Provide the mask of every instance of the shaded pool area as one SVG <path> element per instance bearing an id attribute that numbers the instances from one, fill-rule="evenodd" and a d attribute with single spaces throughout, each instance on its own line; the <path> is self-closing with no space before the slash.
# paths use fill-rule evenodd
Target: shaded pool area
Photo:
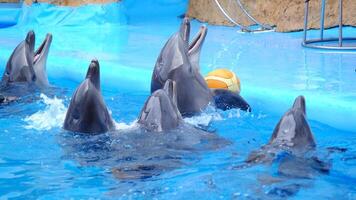
<path id="1" fill-rule="evenodd" d="M 120 165 L 121 161 L 113 160 L 107 163 L 73 159 L 63 144 L 62 123 L 71 95 L 83 78 L 91 59 L 96 58 L 100 61 L 103 96 L 120 128 L 124 129 L 132 124 L 137 117 L 149 93 L 151 73 L 161 49 L 169 37 L 178 30 L 181 20 L 178 16 L 185 12 L 186 0 L 137 2 L 131 0 L 102 6 L 85 6 L 78 8 L 56 7 L 45 4 L 23 7 L 16 26 L 0 29 L 0 72 L 2 72 L 13 49 L 25 36 L 28 30 L 35 30 L 38 45 L 48 31 L 54 35 L 47 66 L 48 77 L 53 88 L 43 94 L 38 93 L 33 101 L 0 107 L 0 182 L 0 194 L 5 198 L 26 198 L 59 199 L 71 197 L 77 198 L 130 199 L 181 199 L 185 198 L 200 199 L 271 199 L 288 197 L 292 199 L 313 199 L 318 196 L 322 199 L 356 199 L 356 193 L 356 51 L 327 51 L 303 48 L 301 44 L 302 32 L 284 33 L 267 32 L 263 33 L 242 33 L 238 29 L 229 27 L 208 26 L 208 33 L 202 52 L 200 64 L 203 75 L 216 68 L 227 68 L 238 74 L 242 84 L 242 94 L 254 109 L 251 115 L 237 110 L 225 111 L 207 111 L 201 115 L 185 120 L 190 123 L 208 126 L 220 136 L 232 143 L 220 149 L 200 152 L 182 158 L 185 164 L 149 179 L 128 181 L 115 178 L 111 172 L 113 165 Z M 330 174 L 317 176 L 311 179 L 287 179 L 275 184 L 276 166 L 259 166 L 238 170 L 231 169 L 243 163 L 249 153 L 267 142 L 281 115 L 287 110 L 297 95 L 305 95 L 307 105 L 307 116 L 318 145 L 318 153 L 333 164 Z M 330 146 L 348 149 L 344 152 L 329 154 L 327 150 Z M 346 37 L 356 35 L 356 28 L 348 27 L 343 30 Z M 100 160 L 107 152 L 94 152 L 89 153 Z M 193 21 L 192 33 L 196 33 L 201 23 Z M 337 35 L 337 29 L 328 29 L 326 35 Z M 310 36 L 318 36 L 318 31 L 310 31 Z"/>

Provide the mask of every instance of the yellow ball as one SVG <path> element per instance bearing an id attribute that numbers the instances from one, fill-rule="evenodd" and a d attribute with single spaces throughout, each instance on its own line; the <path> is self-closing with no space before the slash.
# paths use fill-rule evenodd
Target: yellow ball
<path id="1" fill-rule="evenodd" d="M 231 91 L 234 92 L 240 93 L 241 89 L 240 85 L 240 81 L 238 77 L 235 74 L 235 73 L 227 69 L 217 69 L 215 70 L 210 72 L 205 78 L 205 80 L 209 88 L 214 89 L 226 89 Z"/>

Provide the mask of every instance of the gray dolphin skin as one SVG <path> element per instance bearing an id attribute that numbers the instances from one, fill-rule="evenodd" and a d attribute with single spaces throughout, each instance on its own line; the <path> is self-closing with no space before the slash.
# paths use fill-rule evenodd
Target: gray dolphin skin
<path id="1" fill-rule="evenodd" d="M 295 100 L 293 105 L 282 117 L 275 128 L 269 142 L 258 150 L 251 153 L 246 161 L 247 165 L 239 166 L 234 169 L 242 169 L 255 164 L 265 164 L 274 166 L 272 170 L 276 169 L 276 172 L 273 172 L 273 176 L 266 174 L 259 176 L 259 180 L 264 187 L 272 188 L 268 192 L 263 194 L 272 197 L 283 197 L 284 200 L 286 197 L 295 195 L 300 189 L 310 187 L 306 184 L 299 184 L 296 179 L 312 179 L 316 176 L 329 173 L 331 166 L 329 162 L 320 159 L 317 154 L 316 147 L 316 143 L 306 118 L 306 113 L 305 98 L 302 96 L 298 96 Z"/>
<path id="2" fill-rule="evenodd" d="M 43 42 L 38 49 L 34 52 L 35 40 L 35 34 L 33 31 L 29 31 L 27 35 L 25 40 L 20 43 L 15 49 L 11 55 L 7 63 L 6 68 L 1 81 L 2 85 L 6 86 L 12 83 L 21 82 L 26 82 L 30 84 L 33 84 L 40 88 L 44 88 L 49 86 L 48 80 L 46 72 L 46 64 L 50 46 L 52 41 L 52 35 L 48 34 Z"/>
<path id="3" fill-rule="evenodd" d="M 275 128 L 268 144 L 264 146 L 259 150 L 251 153 L 246 161 L 246 162 L 251 164 L 256 163 L 262 163 L 269 164 L 275 161 L 279 161 L 278 173 L 286 176 L 298 178 L 312 178 L 317 173 L 328 173 L 330 168 L 330 164 L 322 161 L 316 156 L 314 156 L 316 144 L 315 140 L 308 123 L 306 119 L 306 112 L 305 99 L 302 95 L 295 99 L 293 106 L 282 117 Z"/>
<path id="4" fill-rule="evenodd" d="M 52 35 L 49 33 L 48 32 L 45 39 L 37 50 L 35 51 L 34 56 L 33 66 L 36 77 L 36 81 L 35 81 L 37 86 L 42 88 L 44 87 L 48 87 L 49 85 L 49 83 L 46 70 L 46 65 L 49 51 L 52 41 Z"/>
<path id="5" fill-rule="evenodd" d="M 141 112 L 138 122 L 142 127 L 149 131 L 157 132 L 168 131 L 173 129 L 179 126 L 182 121 L 181 115 L 177 107 L 177 101 L 176 86 L 175 82 L 171 80 L 167 80 L 163 89 L 156 90 L 148 99 L 145 104 Z"/>
<path id="6" fill-rule="evenodd" d="M 270 139 L 267 145 L 263 146 L 260 150 L 252 153 L 247 160 L 248 163 L 260 163 L 271 162 L 276 154 L 280 151 L 284 150 L 298 156 L 300 155 L 303 156 L 307 152 L 314 149 L 316 146 L 315 140 L 308 123 L 306 119 L 306 115 L 305 98 L 302 96 L 298 96 L 295 100 L 292 108 L 287 111 L 282 117 L 276 126 Z"/>
<path id="7" fill-rule="evenodd" d="M 2 85 L 6 85 L 12 82 L 26 82 L 30 83 L 34 82 L 36 78 L 35 73 L 33 67 L 34 54 L 35 36 L 34 32 L 30 31 L 27 35 L 25 40 L 20 43 L 15 49 L 11 55 L 7 63 L 2 79 Z"/>
<path id="8" fill-rule="evenodd" d="M 184 19 L 180 28 L 180 32 L 184 40 L 188 46 L 188 52 L 189 60 L 193 68 L 199 71 L 200 69 L 200 57 L 202 46 L 205 40 L 207 33 L 207 27 L 205 26 L 201 26 L 199 31 L 190 43 L 189 44 L 190 38 L 190 22 L 189 18 L 184 18 Z"/>
<path id="9" fill-rule="evenodd" d="M 295 151 L 304 152 L 314 148 L 316 145 L 314 138 L 308 123 L 306 119 L 306 115 L 305 98 L 302 96 L 298 96 L 295 100 L 293 105 L 291 109 L 286 112 L 278 123 L 274 130 L 271 138 L 268 145 L 284 145 L 291 148 Z"/>
<path id="10" fill-rule="evenodd" d="M 96 60 L 92 60 L 87 72 L 86 78 L 79 86 L 72 97 L 65 119 L 63 128 L 69 131 L 94 134 L 103 133 L 113 129 L 114 125 L 113 121 L 106 106 L 103 98 L 101 94 L 100 83 L 100 71 L 99 62 Z"/>
<path id="11" fill-rule="evenodd" d="M 199 59 L 201 47 L 207 33 L 207 28 L 203 26 L 191 44 L 189 45 L 190 22 L 186 17 L 183 22 L 179 32 L 173 35 L 167 42 L 163 48 L 158 58 L 152 75 L 151 88 L 151 94 L 157 90 L 162 88 L 167 80 L 170 79 L 176 83 L 177 91 L 177 102 L 178 108 L 182 115 L 189 115 L 201 112 L 212 100 L 213 95 L 199 71 Z"/>

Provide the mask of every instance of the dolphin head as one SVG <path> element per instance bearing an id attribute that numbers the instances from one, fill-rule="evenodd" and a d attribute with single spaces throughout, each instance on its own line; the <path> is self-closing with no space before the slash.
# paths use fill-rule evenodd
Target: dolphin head
<path id="1" fill-rule="evenodd" d="M 170 77 L 173 71 L 181 67 L 188 62 L 187 51 L 184 40 L 178 32 L 169 39 L 161 51 L 156 63 L 152 76 L 151 89 L 151 93 L 159 89 L 162 89 L 165 83 Z"/>
<path id="2" fill-rule="evenodd" d="M 66 116 L 64 124 L 64 129 L 71 131 L 77 132 L 90 133 L 101 133 L 106 132 L 114 127 L 113 121 L 106 106 L 103 98 L 100 91 L 100 73 L 99 62 L 96 60 L 92 60 L 87 72 L 86 78 L 79 86 L 75 92 L 71 100 Z"/>
<path id="3" fill-rule="evenodd" d="M 100 68 L 98 60 L 94 59 L 93 59 L 90 64 L 86 75 L 86 79 L 90 80 L 90 81 L 96 88 L 100 93 Z"/>
<path id="4" fill-rule="evenodd" d="M 25 41 L 26 45 L 28 45 L 28 49 L 31 50 L 32 50 L 32 52 L 34 51 L 35 41 L 35 35 L 34 30 L 33 32 L 32 30 L 28 32 L 26 36 Z"/>
<path id="5" fill-rule="evenodd" d="M 144 106 L 141 112 L 138 122 L 140 124 L 148 131 L 158 132 L 167 131 L 175 128 L 178 126 L 182 119 L 180 112 L 178 110 L 177 105 L 176 86 L 174 81 L 167 80 L 163 89 L 160 89 L 156 91 L 149 97 Z"/>
<path id="6" fill-rule="evenodd" d="M 24 41 L 21 42 L 15 49 L 8 60 L 4 74 L 2 78 L 2 84 L 7 84 L 13 82 L 26 82 L 30 83 L 36 80 L 35 73 L 33 67 L 33 60 L 35 40 L 35 35 L 33 31 L 29 31 Z"/>
<path id="7" fill-rule="evenodd" d="M 152 75 L 151 86 L 151 93 L 163 88 L 165 82 L 169 79 L 176 82 L 178 102 L 177 103 L 179 111 L 183 115 L 191 115 L 202 111 L 212 100 L 212 93 L 199 71 L 199 53 L 206 34 L 206 29 L 204 26 L 191 45 L 188 44 L 190 28 L 190 22 L 186 17 L 181 26 L 180 31 L 173 35 L 167 42 L 163 48 L 158 58 Z"/>
<path id="8" fill-rule="evenodd" d="M 181 67 L 186 63 L 189 63 L 189 67 L 198 71 L 200 70 L 199 64 L 200 56 L 201 49 L 206 37 L 207 33 L 207 26 L 202 26 L 199 31 L 196 35 L 191 43 L 189 45 L 190 31 L 190 23 L 189 18 L 184 18 L 179 31 L 170 38 L 165 45 L 161 51 L 156 63 L 152 77 L 151 88 L 151 92 L 162 88 L 166 80 L 171 78 L 170 76 L 173 71 Z"/>
<path id="9" fill-rule="evenodd" d="M 42 43 L 36 51 L 35 50 L 33 61 L 34 70 L 36 75 L 36 84 L 40 87 L 45 87 L 49 85 L 48 79 L 46 71 L 46 67 L 47 59 L 52 40 L 52 34 L 48 33 L 46 36 L 46 37 Z"/>
<path id="10" fill-rule="evenodd" d="M 200 58 L 200 53 L 207 34 L 207 27 L 205 26 L 201 26 L 200 29 L 192 41 L 190 43 L 190 31 L 191 27 L 189 18 L 185 17 L 182 23 L 179 31 L 181 36 L 185 42 L 188 48 L 188 53 L 189 59 L 192 65 L 196 70 L 200 70 L 199 64 Z"/>
<path id="11" fill-rule="evenodd" d="M 189 18 L 185 17 L 182 22 L 180 29 L 180 31 L 179 31 L 181 35 L 181 36 L 188 46 L 189 42 L 190 34 L 190 22 Z"/>
<path id="12" fill-rule="evenodd" d="M 194 69 L 199 70 L 200 70 L 200 64 L 199 66 L 200 59 L 200 55 L 203 43 L 204 43 L 207 33 L 207 27 L 202 25 L 199 31 L 196 35 L 192 41 L 189 45 L 189 49 L 188 53 L 189 59 Z"/>
<path id="13" fill-rule="evenodd" d="M 295 149 L 306 151 L 310 149 L 315 147 L 316 145 L 313 135 L 306 119 L 306 113 L 305 98 L 302 96 L 298 96 L 295 100 L 292 108 L 285 113 L 275 128 L 271 138 L 269 144 L 283 145 Z"/>

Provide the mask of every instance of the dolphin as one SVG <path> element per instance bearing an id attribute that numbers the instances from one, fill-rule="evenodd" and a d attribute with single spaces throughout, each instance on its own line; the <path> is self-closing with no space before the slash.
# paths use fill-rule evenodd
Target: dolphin
<path id="1" fill-rule="evenodd" d="M 199 66 L 201 50 L 207 34 L 207 27 L 203 25 L 190 43 L 190 22 L 189 18 L 184 18 L 179 31 L 169 39 L 161 51 L 154 68 L 151 81 L 151 93 L 162 88 L 166 80 L 170 79 L 176 82 L 177 86 L 177 103 L 179 110 L 183 116 L 187 116 L 201 112 L 209 103 L 219 109 L 225 110 L 229 109 L 236 108 L 246 111 L 251 111 L 250 105 L 238 94 L 227 90 L 221 89 L 210 90 L 200 73 L 200 64 Z"/>
<path id="2" fill-rule="evenodd" d="M 330 168 L 329 164 L 322 161 L 312 154 L 316 147 L 316 142 L 306 118 L 306 111 L 305 98 L 302 96 L 298 96 L 295 100 L 293 105 L 282 117 L 276 126 L 268 143 L 259 150 L 251 153 L 245 162 L 252 164 L 257 163 L 270 164 L 275 161 L 279 162 L 278 172 L 284 175 L 301 178 L 310 178 L 316 173 L 314 172 L 328 173 Z"/>
<path id="3" fill-rule="evenodd" d="M 93 134 L 106 132 L 114 128 L 114 123 L 105 104 L 104 100 L 101 94 L 100 83 L 100 71 L 99 62 L 96 60 L 92 60 L 89 66 L 85 80 L 81 83 L 77 89 L 72 97 L 65 119 L 63 128 L 66 130 L 76 132 L 89 133 Z"/>
<path id="4" fill-rule="evenodd" d="M 263 198 L 271 198 L 280 197 L 284 199 L 289 196 L 295 195 L 300 189 L 309 187 L 309 185 L 304 183 L 306 181 L 298 182 L 298 179 L 313 179 L 316 175 L 327 174 L 329 173 L 331 167 L 330 163 L 320 159 L 317 155 L 316 148 L 316 143 L 310 127 L 306 118 L 306 109 L 305 98 L 302 96 L 298 96 L 295 100 L 293 105 L 281 118 L 275 128 L 269 142 L 258 150 L 251 153 L 245 161 L 246 163 L 241 166 L 234 167 L 234 169 L 242 169 L 253 166 L 256 164 L 262 164 L 271 165 L 272 169 L 276 169 L 277 173 L 273 172 L 273 176 L 266 174 L 258 174 L 258 180 L 263 186 Z M 255 193 L 259 193 L 262 189 L 258 189 Z"/>
<path id="5" fill-rule="evenodd" d="M 78 160 L 81 165 L 110 166 L 114 168 L 110 169 L 115 177 L 122 180 L 145 179 L 161 175 L 162 173 L 173 170 L 188 164 L 184 158 L 189 157 L 204 150 L 215 150 L 230 144 L 230 142 L 213 133 L 209 133 L 196 128 L 188 124 L 185 124 L 177 107 L 177 98 L 176 83 L 169 78 L 162 89 L 158 89 L 150 95 L 144 105 L 137 121 L 138 126 L 123 130 L 117 130 L 111 134 L 87 135 L 63 134 L 63 145 L 65 154 L 74 159 Z M 70 112 L 73 103 L 71 103 L 68 113 Z M 198 156 L 193 156 L 195 160 Z M 72 99 L 73 102 L 76 95 Z M 80 86 L 79 88 L 76 93 L 80 90 Z M 91 107 L 85 108 L 90 109 Z"/>
<path id="6" fill-rule="evenodd" d="M 270 139 L 267 145 L 263 146 L 261 150 L 250 155 L 247 161 L 249 163 L 270 161 L 280 150 L 284 150 L 293 154 L 302 155 L 316 147 L 316 143 L 314 137 L 312 133 L 309 125 L 306 119 L 306 115 L 305 98 L 302 96 L 298 96 L 295 100 L 293 105 L 282 117 L 276 126 Z M 266 152 L 269 152 L 268 157 Z"/>
<path id="7" fill-rule="evenodd" d="M 177 107 L 176 83 L 170 79 L 166 81 L 163 89 L 156 90 L 148 99 L 145 104 L 141 112 L 138 122 L 142 127 L 149 131 L 157 132 L 168 131 L 178 127 L 182 121 L 182 117 Z"/>
<path id="8" fill-rule="evenodd" d="M 207 32 L 207 28 L 203 25 L 199 32 L 191 44 L 189 44 L 189 35 L 190 31 L 189 20 L 185 18 L 181 26 L 180 31 L 173 35 L 167 42 L 163 48 L 158 58 L 152 75 L 151 86 L 151 93 L 152 93 L 159 89 L 162 89 L 166 81 L 170 79 L 176 83 L 177 91 L 177 106 L 182 115 L 189 115 L 201 112 L 213 99 L 213 95 L 199 71 L 199 60 L 201 47 L 205 39 Z"/>
<path id="9" fill-rule="evenodd" d="M 270 137 L 269 145 L 273 145 L 275 146 L 282 145 L 290 148 L 294 151 L 304 152 L 316 148 L 316 143 L 314 137 L 312 133 L 309 125 L 306 119 L 306 113 L 305 98 L 302 96 L 298 96 L 295 100 L 293 105 L 291 109 L 286 112 L 280 120 L 274 130 L 271 139 Z"/>
<path id="10" fill-rule="evenodd" d="M 20 43 L 15 49 L 11 55 L 7 63 L 1 82 L 1 86 L 7 86 L 12 83 L 24 83 L 33 84 L 40 88 L 44 88 L 49 86 L 48 80 L 46 72 L 46 64 L 50 46 L 52 41 L 52 35 L 48 33 L 45 39 L 38 49 L 34 52 L 35 40 L 35 34 L 33 31 L 29 31 L 27 35 L 25 40 Z"/>

